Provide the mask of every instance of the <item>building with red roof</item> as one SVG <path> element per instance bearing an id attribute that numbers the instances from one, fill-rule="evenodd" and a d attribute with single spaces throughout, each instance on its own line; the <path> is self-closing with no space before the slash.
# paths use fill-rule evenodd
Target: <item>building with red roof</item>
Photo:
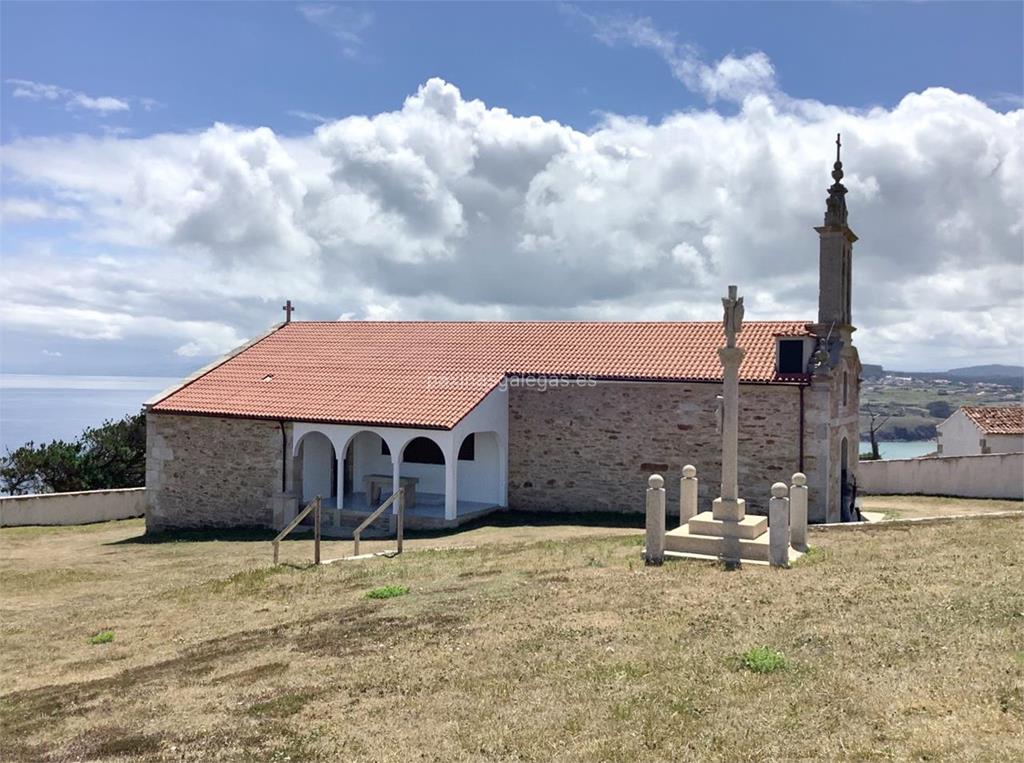
<path id="1" fill-rule="evenodd" d="M 697 466 L 702 503 L 709 504 L 719 488 L 721 448 L 716 426 L 722 371 L 717 350 L 725 344 L 722 322 L 448 322 L 292 321 L 289 302 L 287 320 L 148 402 L 147 446 L 148 528 L 284 526 L 299 506 L 319 495 L 328 511 L 327 527 L 344 528 L 369 512 L 398 485 L 405 486 L 409 524 L 451 526 L 500 508 L 542 511 L 642 511 L 647 477 L 652 472 L 664 473 L 671 503 L 678 512 L 678 476 L 685 463 Z M 817 320 L 754 320 L 744 323 L 737 342 L 746 352 L 740 368 L 739 482 L 749 510 L 766 509 L 770 485 L 801 471 L 808 476 L 811 521 L 839 520 L 847 512 L 856 475 L 860 362 L 853 343 L 850 307 L 853 233 L 848 226 L 839 161 L 819 238 L 819 314 Z"/>
<path id="2" fill-rule="evenodd" d="M 993 453 L 1024 452 L 1024 405 L 1006 406 L 963 406 L 938 425 L 938 451 L 940 456 L 983 455 Z"/>

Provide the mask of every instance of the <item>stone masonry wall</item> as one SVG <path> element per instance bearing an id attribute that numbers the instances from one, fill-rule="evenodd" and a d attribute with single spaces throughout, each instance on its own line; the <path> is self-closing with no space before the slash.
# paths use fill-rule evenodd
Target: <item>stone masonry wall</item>
<path id="1" fill-rule="evenodd" d="M 683 464 L 691 463 L 698 469 L 700 510 L 707 510 L 720 491 L 720 436 L 716 430 L 716 397 L 721 391 L 721 384 L 647 383 L 601 383 L 591 387 L 509 388 L 509 503 L 511 508 L 552 511 L 606 510 L 642 513 L 648 475 L 655 472 L 665 475 L 669 514 L 678 514 L 679 480 Z M 750 512 L 766 513 L 772 482 L 789 480 L 799 464 L 799 390 L 796 386 L 741 385 L 739 427 L 739 488 Z"/>
<path id="2" fill-rule="evenodd" d="M 178 528 L 216 527 L 271 527 L 274 522 L 270 499 L 281 492 L 282 449 L 280 428 L 277 422 L 196 416 L 148 413 L 147 420 L 146 488 L 150 500 L 145 523 L 149 532 Z M 291 435 L 289 424 L 286 429 L 290 445 Z"/>

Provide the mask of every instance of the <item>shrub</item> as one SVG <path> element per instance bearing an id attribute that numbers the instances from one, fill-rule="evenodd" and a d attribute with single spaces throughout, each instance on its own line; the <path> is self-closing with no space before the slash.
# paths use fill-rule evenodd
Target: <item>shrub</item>
<path id="1" fill-rule="evenodd" d="M 87 428 L 78 439 L 72 442 L 57 440 L 41 445 L 30 442 L 0 457 L 0 488 L 10 495 L 137 487 L 145 483 L 145 413 L 138 413 L 116 421 L 108 420 L 98 427 Z"/>
<path id="2" fill-rule="evenodd" d="M 89 642 L 90 644 L 95 645 L 109 643 L 114 641 L 114 632 L 111 630 L 103 630 L 90 637 Z"/>
<path id="3" fill-rule="evenodd" d="M 741 655 L 741 666 L 745 669 L 757 673 L 770 673 L 787 668 L 788 662 L 783 654 L 766 646 L 760 646 L 748 650 Z"/>
<path id="4" fill-rule="evenodd" d="M 387 585 L 372 589 L 366 594 L 366 598 L 375 599 L 387 599 L 402 596 L 408 594 L 409 588 L 403 585 Z"/>

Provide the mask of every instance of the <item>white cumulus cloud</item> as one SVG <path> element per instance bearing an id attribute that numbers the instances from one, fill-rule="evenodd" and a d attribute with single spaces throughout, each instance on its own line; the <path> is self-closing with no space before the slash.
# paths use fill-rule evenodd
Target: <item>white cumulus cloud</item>
<path id="1" fill-rule="evenodd" d="M 111 342 L 146 336 L 165 338 L 178 355 L 199 358 L 221 352 L 279 319 L 285 297 L 299 304 L 298 318 L 424 318 L 717 319 L 726 284 L 739 283 L 751 319 L 815 319 L 818 275 L 816 225 L 822 224 L 835 133 L 842 131 L 851 224 L 860 237 L 854 253 L 854 316 L 864 361 L 914 368 L 1019 361 L 1022 287 L 1023 111 L 1000 113 L 971 96 L 940 88 L 909 94 L 893 107 L 860 111 L 811 101 L 796 102 L 741 82 L 764 82 L 768 66 L 720 62 L 707 70 L 706 91 L 724 99 L 746 93 L 734 115 L 691 109 L 654 122 L 610 115 L 588 132 L 465 98 L 454 84 L 431 78 L 394 111 L 328 121 L 304 136 L 285 138 L 272 131 L 215 125 L 199 133 L 16 139 L 2 150 L 4 168 L 24 199 L 64 199 L 80 211 L 74 236 L 76 255 L 55 244 L 5 251 L 3 321 L 14 330 Z"/>

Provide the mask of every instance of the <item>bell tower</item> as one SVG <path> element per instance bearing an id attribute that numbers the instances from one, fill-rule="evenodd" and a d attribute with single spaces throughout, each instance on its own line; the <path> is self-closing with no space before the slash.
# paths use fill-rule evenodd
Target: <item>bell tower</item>
<path id="1" fill-rule="evenodd" d="M 815 228 L 819 236 L 819 305 L 817 323 L 809 327 L 818 342 L 811 364 L 812 379 L 806 394 L 806 465 L 812 500 L 810 515 L 812 521 L 838 522 L 856 518 L 855 499 L 858 461 L 860 370 L 859 354 L 852 340 L 852 250 L 857 237 L 849 226 L 841 151 L 841 139 L 837 134 L 835 163 L 831 174 L 834 182 L 829 188 L 823 225 Z"/>
<path id="2" fill-rule="evenodd" d="M 840 137 L 837 133 L 836 146 L 836 159 L 831 175 L 835 182 L 829 187 L 823 226 L 815 228 L 819 235 L 819 301 L 818 320 L 819 330 L 825 335 L 838 335 L 847 341 L 853 330 L 851 305 L 852 287 L 852 247 L 857 237 L 848 225 L 848 213 L 845 198 L 848 189 L 841 183 L 844 173 L 840 156 L 841 144 Z"/>

